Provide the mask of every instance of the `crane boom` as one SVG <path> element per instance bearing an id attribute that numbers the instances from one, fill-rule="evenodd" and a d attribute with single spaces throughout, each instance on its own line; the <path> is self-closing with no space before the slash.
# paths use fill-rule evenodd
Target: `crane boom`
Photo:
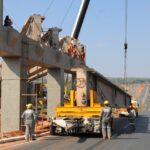
<path id="1" fill-rule="evenodd" d="M 84 18 L 89 4 L 90 0 L 82 0 L 82 3 L 81 3 L 79 11 L 75 22 L 74 25 L 71 35 L 72 38 L 78 39 L 79 34 L 81 29 Z"/>

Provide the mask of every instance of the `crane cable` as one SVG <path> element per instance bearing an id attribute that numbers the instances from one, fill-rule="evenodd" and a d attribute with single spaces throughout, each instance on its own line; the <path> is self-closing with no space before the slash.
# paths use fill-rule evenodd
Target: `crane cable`
<path id="1" fill-rule="evenodd" d="M 52 0 L 49 4 L 45 11 L 44 11 L 43 15 L 44 17 L 52 6 L 55 0 Z"/>
<path id="2" fill-rule="evenodd" d="M 127 31 L 128 27 L 127 29 L 128 17 L 128 0 L 125 0 L 125 36 L 124 51 L 124 88 L 126 92 L 127 90 L 127 51 L 128 47 L 127 38 Z"/>
<path id="3" fill-rule="evenodd" d="M 61 28 L 66 18 L 69 13 L 70 9 L 71 11 L 72 6 L 75 1 L 73 0 L 72 0 L 64 16 L 62 20 L 61 21 L 60 26 Z"/>
<path id="4" fill-rule="evenodd" d="M 15 22 L 14 18 L 11 17 L 13 16 L 10 16 L 9 14 L 13 14 L 8 12 L 11 12 L 9 11 L 4 7 L 3 7 L 6 15 L 6 12 L 8 16 L 9 15 L 10 19 L 11 19 L 13 23 L 19 31 L 20 29 L 19 25 Z"/>

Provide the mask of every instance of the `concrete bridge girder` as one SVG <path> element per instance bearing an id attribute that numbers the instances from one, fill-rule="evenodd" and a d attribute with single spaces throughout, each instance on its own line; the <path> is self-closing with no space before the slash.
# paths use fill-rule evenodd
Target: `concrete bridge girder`
<path id="1" fill-rule="evenodd" d="M 62 105 L 64 83 L 62 82 L 64 78 L 63 74 L 64 70 L 68 70 L 73 67 L 83 64 L 82 60 L 72 58 L 66 54 L 54 49 L 45 46 L 36 41 L 30 39 L 20 34 L 15 30 L 11 28 L 6 28 L 4 26 L 0 33 L 0 56 L 3 57 L 2 72 L 2 88 L 1 111 L 1 131 L 4 132 L 15 130 L 20 130 L 22 126 L 21 121 L 21 115 L 27 101 L 26 97 L 20 96 L 24 93 L 27 93 L 26 74 L 28 65 L 35 66 L 37 65 L 48 69 L 48 75 L 47 73 L 48 81 L 48 107 L 51 107 L 48 111 L 49 116 L 54 114 L 54 108 L 52 108 L 58 104 Z"/>
<path id="2" fill-rule="evenodd" d="M 41 64 L 46 67 L 56 67 L 60 68 L 69 69 L 75 66 L 78 66 L 84 63 L 79 59 L 75 59 L 69 56 L 65 53 L 63 53 L 57 50 L 48 47 L 43 44 L 41 44 L 38 42 L 30 39 L 24 36 L 22 36 L 16 31 L 10 28 L 4 28 L 0 34 L 0 56 L 3 57 L 12 57 L 16 56 L 18 57 L 22 57 L 22 50 L 26 45 L 26 49 L 23 49 L 28 53 L 26 56 L 27 60 L 28 58 L 29 63 Z"/>

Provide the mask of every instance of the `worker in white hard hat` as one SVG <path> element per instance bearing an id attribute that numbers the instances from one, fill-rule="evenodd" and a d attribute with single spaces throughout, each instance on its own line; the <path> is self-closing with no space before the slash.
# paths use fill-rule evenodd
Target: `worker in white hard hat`
<path id="1" fill-rule="evenodd" d="M 26 129 L 25 132 L 25 139 L 27 142 L 31 140 L 35 140 L 34 128 L 35 128 L 36 115 L 33 109 L 33 105 L 30 103 L 26 105 L 27 109 L 23 112 L 22 117 L 24 120 Z"/>
<path id="2" fill-rule="evenodd" d="M 101 114 L 100 121 L 101 119 L 102 131 L 103 139 L 106 139 L 106 136 L 109 140 L 111 137 L 111 118 L 112 110 L 109 104 L 109 101 L 107 100 L 104 101 L 104 106 Z"/>

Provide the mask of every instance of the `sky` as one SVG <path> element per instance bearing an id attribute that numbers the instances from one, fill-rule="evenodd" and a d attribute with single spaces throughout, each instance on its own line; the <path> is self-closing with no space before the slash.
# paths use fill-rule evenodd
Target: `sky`
<path id="1" fill-rule="evenodd" d="M 85 18 L 79 37 L 80 42 L 86 45 L 86 62 L 88 66 L 95 69 L 105 76 L 108 77 L 124 77 L 124 53 L 125 31 L 125 0 L 90 0 L 90 2 Z M 13 25 L 16 30 L 20 31 L 24 24 L 30 15 L 37 14 L 44 15 L 46 18 L 42 26 L 44 30 L 51 27 L 59 27 L 63 29 L 60 35 L 62 37 L 70 35 L 82 0 L 4 0 L 4 17 L 8 14 L 13 21 Z M 128 0 L 128 30 L 127 39 L 128 43 L 127 64 L 127 77 L 143 77 L 150 78 L 150 0 Z"/>

